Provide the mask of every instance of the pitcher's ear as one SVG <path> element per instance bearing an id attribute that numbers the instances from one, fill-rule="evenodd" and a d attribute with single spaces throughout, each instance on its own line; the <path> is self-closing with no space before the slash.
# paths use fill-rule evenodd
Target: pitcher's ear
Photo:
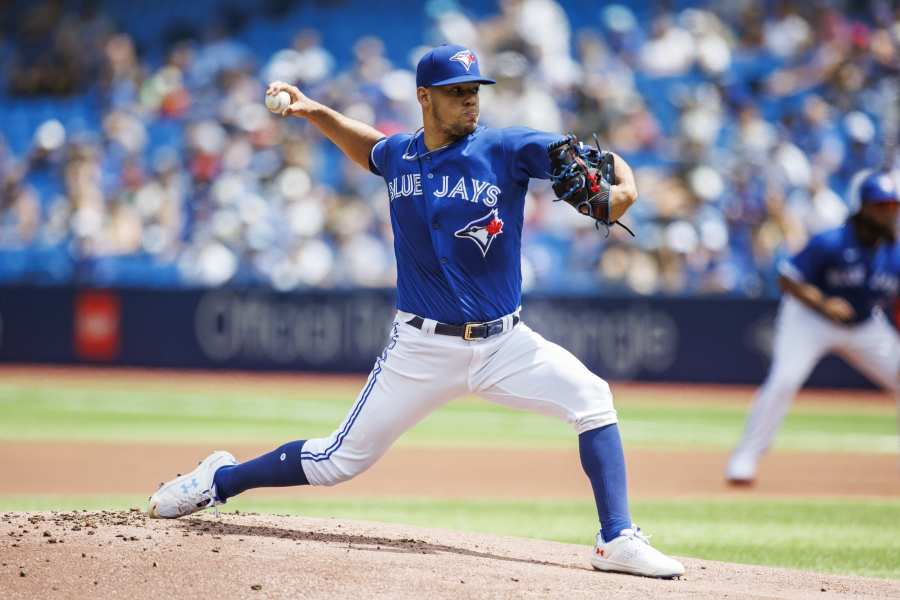
<path id="1" fill-rule="evenodd" d="M 417 99 L 421 105 L 426 105 L 431 102 L 430 91 L 425 87 L 419 87 L 416 89 Z"/>

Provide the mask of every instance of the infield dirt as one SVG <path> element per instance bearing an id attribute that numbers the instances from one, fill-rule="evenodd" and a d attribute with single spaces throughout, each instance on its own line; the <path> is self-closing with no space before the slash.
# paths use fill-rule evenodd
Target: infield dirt
<path id="1" fill-rule="evenodd" d="M 457 448 L 418 448 L 394 447 L 368 471 L 341 486 L 253 490 L 250 494 L 284 497 L 360 497 L 511 498 L 578 499 L 591 497 L 590 487 L 578 460 L 577 450 L 545 449 L 540 450 Z M 156 486 L 195 464 L 216 448 L 208 446 L 115 443 L 0 441 L 0 494 L 148 494 Z M 900 497 L 900 479 L 897 456 L 889 454 L 780 452 L 764 459 L 753 496 L 801 496 Z M 747 490 L 728 487 L 722 479 L 727 453 L 717 452 L 635 449 L 626 452 L 631 495 L 640 498 L 743 496 Z M 272 449 L 264 446 L 237 446 L 222 444 L 240 460 L 246 460 Z"/>
<path id="2" fill-rule="evenodd" d="M 6 598 L 142 598 L 192 597 L 197 598 L 589 598 L 755 598 L 900 598 L 900 582 L 689 559 L 683 559 L 688 571 L 683 579 L 667 581 L 594 572 L 588 562 L 590 547 L 398 525 L 329 519 L 231 514 L 197 516 L 171 521 L 148 520 L 138 509 L 122 512 L 5 513 L 0 516 L 0 596 Z"/>

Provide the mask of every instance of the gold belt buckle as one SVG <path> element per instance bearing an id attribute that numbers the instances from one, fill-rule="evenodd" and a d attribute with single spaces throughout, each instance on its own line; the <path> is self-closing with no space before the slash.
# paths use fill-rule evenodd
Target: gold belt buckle
<path id="1" fill-rule="evenodd" d="M 481 325 L 480 323 L 466 323 L 464 327 L 464 332 L 463 339 L 467 341 L 471 341 L 477 338 L 471 337 L 472 333 L 472 328 Z"/>

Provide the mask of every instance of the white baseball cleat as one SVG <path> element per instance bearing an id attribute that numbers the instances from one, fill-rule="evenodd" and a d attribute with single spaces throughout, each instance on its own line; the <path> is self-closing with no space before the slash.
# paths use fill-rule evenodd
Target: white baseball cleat
<path id="1" fill-rule="evenodd" d="M 215 472 L 223 466 L 236 465 L 237 461 L 228 451 L 216 451 L 203 460 L 192 472 L 180 476 L 162 485 L 149 499 L 148 516 L 152 518 L 176 518 L 188 515 L 203 509 L 225 503 L 216 498 L 213 486 Z"/>
<path id="2" fill-rule="evenodd" d="M 623 530 L 617 538 L 605 543 L 599 533 L 591 562 L 594 569 L 601 571 L 624 573 L 657 578 L 672 578 L 682 576 L 685 572 L 684 566 L 680 562 L 665 555 L 651 546 L 647 537 L 641 533 L 637 525 L 632 528 Z"/>
<path id="3" fill-rule="evenodd" d="M 733 485 L 752 485 L 756 477 L 757 465 L 757 460 L 753 457 L 746 454 L 734 453 L 729 460 L 725 475 L 728 482 Z"/>

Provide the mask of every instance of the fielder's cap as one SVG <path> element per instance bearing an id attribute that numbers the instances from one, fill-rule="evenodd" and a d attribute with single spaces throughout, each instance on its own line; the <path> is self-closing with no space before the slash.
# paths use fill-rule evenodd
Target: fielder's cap
<path id="1" fill-rule="evenodd" d="M 861 202 L 866 204 L 871 203 L 900 202 L 900 196 L 898 196 L 897 184 L 894 180 L 890 173 L 883 171 L 871 173 L 861 182 L 859 194 Z"/>
<path id="2" fill-rule="evenodd" d="M 416 74 L 416 87 L 425 87 L 440 86 L 463 83 L 495 84 L 494 80 L 481 76 L 479 62 L 474 52 L 465 47 L 457 45 L 441 45 L 427 52 L 418 62 Z"/>

